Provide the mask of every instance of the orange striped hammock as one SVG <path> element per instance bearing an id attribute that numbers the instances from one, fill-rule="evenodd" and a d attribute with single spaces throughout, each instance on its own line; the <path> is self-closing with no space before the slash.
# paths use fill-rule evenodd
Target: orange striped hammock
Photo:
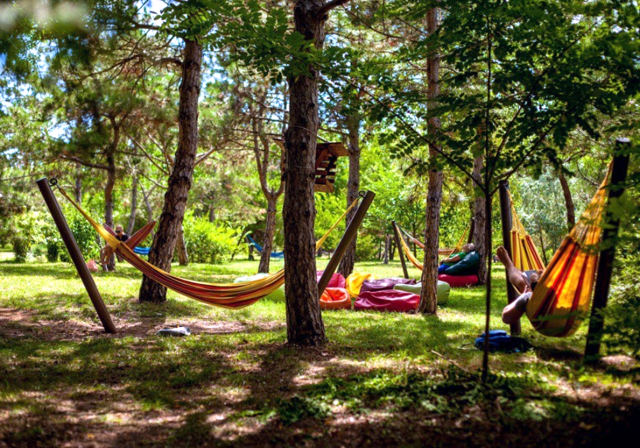
<path id="1" fill-rule="evenodd" d="M 210 305 L 231 309 L 237 309 L 249 306 L 278 289 L 284 282 L 284 269 L 258 280 L 230 284 L 197 282 L 175 276 L 156 267 L 134 253 L 133 249 L 150 231 L 155 223 L 149 223 L 129 239 L 126 243 L 118 240 L 112 230 L 104 227 L 97 222 L 74 201 L 62 188 L 58 187 L 61 193 L 83 216 L 114 251 L 134 267 L 153 280 L 174 291 L 185 296 Z M 320 248 L 330 234 L 358 202 L 356 199 L 335 223 L 316 243 L 316 251 Z"/>
<path id="2" fill-rule="evenodd" d="M 406 232 L 395 223 L 399 235 L 402 248 L 408 260 L 419 270 L 423 271 L 423 265 L 414 255 L 402 235 L 403 233 L 416 244 L 423 249 L 426 248 L 424 244 Z M 467 234 L 470 230 L 468 228 L 462 235 L 453 249 L 439 249 L 437 254 L 448 256 L 456 252 L 460 252 L 464 243 L 467 239 Z"/>
<path id="3" fill-rule="evenodd" d="M 547 336 L 562 337 L 574 334 L 586 316 L 590 305 L 599 257 L 599 244 L 601 236 L 601 222 L 607 198 L 607 186 L 611 173 L 610 169 L 607 176 L 575 226 L 565 238 L 541 277 L 527 305 L 526 313 L 536 331 Z"/>
<path id="4" fill-rule="evenodd" d="M 534 270 L 543 270 L 545 267 L 543 262 L 530 235 L 526 231 L 516 212 L 511 193 L 507 190 L 510 200 L 512 221 L 511 240 L 511 258 L 515 266 L 521 271 Z"/>

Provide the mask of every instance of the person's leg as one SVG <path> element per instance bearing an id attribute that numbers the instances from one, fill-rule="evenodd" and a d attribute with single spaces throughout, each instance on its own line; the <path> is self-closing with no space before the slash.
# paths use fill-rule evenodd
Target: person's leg
<path id="1" fill-rule="evenodd" d="M 496 250 L 496 255 L 505 267 L 507 272 L 507 276 L 511 284 L 520 292 L 524 292 L 526 287 L 528 286 L 523 276 L 523 272 L 516 268 L 509 256 L 505 248 L 501 246 Z"/>
<path id="2" fill-rule="evenodd" d="M 502 314 L 502 319 L 504 323 L 510 325 L 518 322 L 519 320 L 526 311 L 526 306 L 532 294 L 530 290 L 521 295 L 515 300 L 504 308 Z"/>

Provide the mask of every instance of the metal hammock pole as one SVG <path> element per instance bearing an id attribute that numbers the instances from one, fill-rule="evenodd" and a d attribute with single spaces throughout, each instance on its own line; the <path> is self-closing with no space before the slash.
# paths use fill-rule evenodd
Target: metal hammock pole
<path id="1" fill-rule="evenodd" d="M 624 193 L 624 183 L 627 176 L 629 161 L 629 150 L 631 146 L 630 140 L 625 138 L 616 140 L 616 154 L 613 159 L 613 163 L 609 185 L 609 193 L 604 213 L 602 226 L 603 230 L 602 241 L 604 248 L 600 253 L 590 319 L 585 350 L 585 363 L 591 363 L 598 362 L 604 324 L 604 317 L 603 312 L 607 305 L 610 287 L 613 263 L 615 254 L 615 247 L 620 223 L 619 214 L 613 213 L 612 206 Z"/>
<path id="2" fill-rule="evenodd" d="M 104 328 L 105 332 L 110 333 L 117 333 L 116 328 L 98 290 L 91 274 L 88 269 L 83 256 L 67 223 L 63 213 L 51 189 L 48 179 L 42 178 L 36 182 L 42 194 L 46 204 L 53 218 L 70 256 L 83 283 Z M 56 184 L 55 179 L 52 179 L 52 185 Z"/>

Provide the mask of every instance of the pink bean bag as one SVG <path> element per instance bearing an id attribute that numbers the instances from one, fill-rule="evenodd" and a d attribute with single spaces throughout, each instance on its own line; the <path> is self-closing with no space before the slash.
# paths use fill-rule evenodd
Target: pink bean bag
<path id="1" fill-rule="evenodd" d="M 346 288 L 346 281 L 344 277 L 339 273 L 334 273 L 331 278 L 327 286 L 327 287 L 336 288 Z M 319 282 L 324 272 L 324 270 L 321 270 L 317 271 L 317 281 Z"/>
<path id="2" fill-rule="evenodd" d="M 443 281 L 447 283 L 452 287 L 465 287 L 474 286 L 478 284 L 479 280 L 477 275 L 467 275 L 461 276 L 447 275 L 446 273 L 438 275 L 438 280 Z"/>
<path id="3" fill-rule="evenodd" d="M 394 286 L 398 284 L 408 284 L 412 285 L 416 283 L 416 280 L 412 279 L 398 278 L 385 278 L 381 279 L 373 279 L 365 280 L 362 284 L 360 291 L 360 293 L 387 290 L 393 290 Z"/>
<path id="4" fill-rule="evenodd" d="M 384 311 L 406 312 L 418 309 L 420 299 L 419 295 L 399 290 L 383 290 L 377 291 L 362 292 L 356 300 L 354 305 L 354 309 L 359 310 Z"/>

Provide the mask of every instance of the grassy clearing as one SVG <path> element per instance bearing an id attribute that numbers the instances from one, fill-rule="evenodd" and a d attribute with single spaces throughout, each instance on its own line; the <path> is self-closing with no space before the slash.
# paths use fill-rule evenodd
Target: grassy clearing
<path id="1" fill-rule="evenodd" d="M 97 273 L 96 282 L 120 332 L 114 336 L 104 335 L 79 279 L 68 264 L 13 264 L 0 262 L 0 372 L 0 445 L 154 445 L 336 445 L 414 445 L 429 440 L 433 445 L 509 443 L 528 446 L 541 442 L 582 445 L 624 436 L 640 413 L 638 387 L 639 371 L 631 358 L 612 357 L 595 369 L 581 366 L 585 327 L 568 339 L 539 338 L 524 321 L 524 335 L 537 349 L 525 354 L 492 356 L 492 377 L 486 386 L 479 383 L 477 374 L 482 354 L 469 345 L 482 330 L 484 319 L 484 291 L 479 288 L 453 290 L 448 305 L 439 309 L 438 316 L 366 313 L 349 311 L 325 312 L 323 316 L 330 343 L 320 349 L 303 350 L 287 346 L 284 302 L 265 300 L 238 312 L 215 308 L 170 293 L 167 304 L 140 304 L 136 299 L 141 277 L 135 270 L 120 264 L 116 273 Z M 223 282 L 255 272 L 257 262 L 236 261 L 223 266 L 193 265 L 186 268 L 174 267 L 174 272 L 197 280 Z M 493 328 L 505 328 L 498 317 L 505 301 L 504 272 L 494 271 Z M 383 277 L 400 275 L 400 264 L 360 263 L 356 269 Z M 155 337 L 157 329 L 184 324 L 195 332 L 192 337 L 177 339 Z"/>

